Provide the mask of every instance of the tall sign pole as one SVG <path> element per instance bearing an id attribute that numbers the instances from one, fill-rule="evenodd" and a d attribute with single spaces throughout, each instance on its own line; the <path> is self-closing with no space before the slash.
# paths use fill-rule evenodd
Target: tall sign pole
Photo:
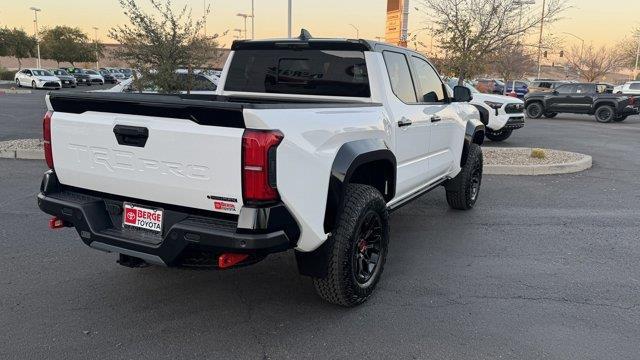
<path id="1" fill-rule="evenodd" d="M 385 33 L 385 41 L 388 43 L 406 47 L 408 38 L 408 27 L 409 5 L 409 0 L 387 0 L 387 15 Z"/>
<path id="2" fill-rule="evenodd" d="M 292 0 L 288 0 L 288 38 L 291 38 L 292 36 Z"/>

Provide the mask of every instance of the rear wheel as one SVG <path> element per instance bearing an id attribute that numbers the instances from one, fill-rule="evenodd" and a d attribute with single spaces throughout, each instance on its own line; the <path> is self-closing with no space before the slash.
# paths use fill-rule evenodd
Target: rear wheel
<path id="1" fill-rule="evenodd" d="M 551 112 L 552 113 L 545 113 L 544 116 L 546 118 L 555 118 L 558 114 L 559 113 L 555 113 Z"/>
<path id="2" fill-rule="evenodd" d="M 614 118 L 614 122 L 622 122 L 627 119 L 628 115 L 621 115 L 623 116 L 618 116 Z"/>
<path id="3" fill-rule="evenodd" d="M 614 108 L 608 105 L 604 105 L 597 108 L 595 114 L 596 120 L 601 123 L 608 123 L 612 122 L 615 118 L 615 112 Z"/>
<path id="4" fill-rule="evenodd" d="M 526 109 L 526 113 L 528 117 L 534 119 L 538 119 L 543 116 L 544 112 L 544 108 L 541 103 L 537 102 L 535 102 L 528 105 L 527 105 Z"/>
<path id="5" fill-rule="evenodd" d="M 467 160 L 460 173 L 455 178 L 448 180 L 445 184 L 447 202 L 451 208 L 459 210 L 468 210 L 473 208 L 478 198 L 482 182 L 483 166 L 483 160 L 482 151 L 479 145 L 471 143 Z"/>
<path id="6" fill-rule="evenodd" d="M 33 89 L 37 89 L 37 86 L 35 81 L 32 81 L 32 87 Z"/>
<path id="7" fill-rule="evenodd" d="M 22 86 L 19 79 L 16 79 L 15 82 L 16 82 L 16 86 L 18 87 L 22 87 Z"/>
<path id="8" fill-rule="evenodd" d="M 497 131 L 492 131 L 494 130 L 487 129 L 485 136 L 490 140 L 496 142 L 500 142 L 505 140 L 511 136 L 513 131 L 513 130 L 506 129 L 502 129 Z"/>
<path id="9" fill-rule="evenodd" d="M 378 190 L 371 186 L 359 184 L 351 184 L 346 187 L 345 197 L 339 213 L 335 229 L 329 239 L 330 243 L 329 255 L 327 263 L 327 276 L 323 278 L 314 278 L 314 285 L 319 296 L 327 302 L 347 307 L 351 307 L 365 302 L 374 290 L 382 274 L 386 258 L 389 236 L 388 214 L 385 200 Z"/>

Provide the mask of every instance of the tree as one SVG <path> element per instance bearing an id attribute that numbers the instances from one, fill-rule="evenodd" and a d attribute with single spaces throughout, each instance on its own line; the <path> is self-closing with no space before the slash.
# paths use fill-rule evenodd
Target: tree
<path id="1" fill-rule="evenodd" d="M 42 35 L 41 48 L 43 58 L 55 60 L 59 67 L 61 62 L 66 62 L 71 63 L 74 67 L 76 62 L 86 62 L 95 61 L 95 45 L 90 44 L 87 34 L 78 28 L 74 28 L 67 26 L 57 26 L 53 28 L 44 30 Z"/>
<path id="2" fill-rule="evenodd" d="M 556 21 L 560 13 L 567 8 L 565 0 L 547 0 L 543 15 L 540 9 L 535 12 L 522 8 L 521 0 L 420 0 L 419 2 L 434 26 L 433 34 L 448 59 L 450 67 L 462 83 L 465 78 L 477 75 L 486 67 L 489 56 L 510 44 L 515 44 L 528 33 L 538 28 L 543 20 L 546 25 Z"/>
<path id="3" fill-rule="evenodd" d="M 591 44 L 583 48 L 579 46 L 573 46 L 566 56 L 568 62 L 579 74 L 586 82 L 593 82 L 601 78 L 610 72 L 617 70 L 624 66 L 624 56 L 618 47 L 610 47 L 604 46 L 597 48 Z"/>
<path id="4" fill-rule="evenodd" d="M 121 5 L 129 19 L 131 24 L 112 28 L 109 33 L 110 37 L 122 45 L 116 52 L 116 56 L 126 61 L 140 73 L 141 77 L 136 79 L 136 87 L 140 89 L 144 88 L 145 84 L 150 84 L 161 93 L 174 93 L 183 89 L 184 85 L 178 79 L 176 72 L 180 68 L 193 69 L 202 67 L 218 56 L 216 36 L 208 37 L 199 35 L 204 24 L 204 18 L 196 21 L 192 21 L 191 12 L 186 6 L 176 13 L 172 7 L 171 0 L 167 0 L 163 3 L 158 0 L 150 0 L 154 14 L 150 14 L 143 11 L 135 0 L 119 0 Z"/>
<path id="5" fill-rule="evenodd" d="M 0 55 L 15 57 L 18 60 L 19 68 L 22 66 L 21 61 L 22 59 L 32 57 L 35 55 L 36 44 L 37 44 L 35 37 L 29 35 L 21 29 L 15 29 L 10 30 L 6 28 L 1 30 L 0 31 Z"/>
<path id="6" fill-rule="evenodd" d="M 492 73 L 499 75 L 507 84 L 509 81 L 518 80 L 524 78 L 526 73 L 536 66 L 535 65 L 534 54 L 530 51 L 528 51 L 526 47 L 519 43 L 506 44 L 506 45 L 492 54 L 489 59 L 489 67 Z M 505 91 L 507 90 L 505 86 Z"/>

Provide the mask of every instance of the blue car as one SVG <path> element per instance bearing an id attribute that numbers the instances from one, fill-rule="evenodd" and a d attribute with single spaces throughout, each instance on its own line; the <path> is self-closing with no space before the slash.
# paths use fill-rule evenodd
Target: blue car
<path id="1" fill-rule="evenodd" d="M 515 91 L 517 95 L 518 98 L 523 98 L 529 91 L 528 84 L 522 81 L 515 81 Z M 510 81 L 506 83 L 506 94 L 508 94 L 512 92 L 514 88 L 514 81 Z"/>

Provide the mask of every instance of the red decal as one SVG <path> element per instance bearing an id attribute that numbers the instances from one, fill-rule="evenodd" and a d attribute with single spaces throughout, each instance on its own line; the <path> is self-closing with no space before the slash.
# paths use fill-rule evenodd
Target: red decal
<path id="1" fill-rule="evenodd" d="M 128 224 L 136 224 L 138 216 L 137 217 L 136 210 L 132 208 L 125 208 L 125 223 Z"/>

